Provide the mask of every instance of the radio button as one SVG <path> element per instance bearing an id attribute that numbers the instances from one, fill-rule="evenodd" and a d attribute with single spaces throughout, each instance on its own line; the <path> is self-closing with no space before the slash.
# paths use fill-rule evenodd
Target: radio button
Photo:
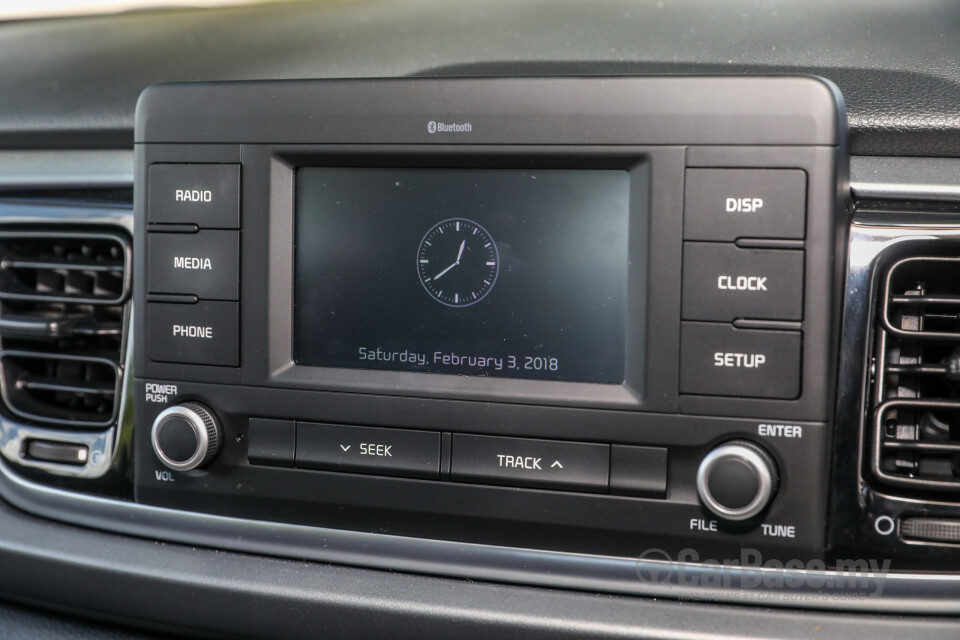
<path id="1" fill-rule="evenodd" d="M 296 467 L 395 476 L 438 479 L 440 463 L 440 433 L 434 432 L 297 422 Z"/>
<path id="2" fill-rule="evenodd" d="M 742 249 L 733 244 L 685 242 L 684 247 L 682 288 L 682 318 L 686 320 L 717 321 L 729 322 L 739 318 L 802 321 L 803 311 L 804 252 L 799 250 Z"/>
<path id="3" fill-rule="evenodd" d="M 195 234 L 148 233 L 148 266 L 147 271 L 148 289 L 149 293 L 178 294 L 192 294 L 202 299 L 237 301 L 239 296 L 239 231 L 201 231 Z"/>
<path id="4" fill-rule="evenodd" d="M 801 331 L 742 330 L 722 324 L 683 322 L 681 329 L 681 359 L 680 392 L 684 394 L 712 395 L 780 399 L 794 399 L 799 396 L 801 375 Z"/>
<path id="5" fill-rule="evenodd" d="M 154 164 L 148 168 L 148 188 L 147 219 L 149 223 L 168 223 L 195 224 L 202 228 L 238 229 L 240 220 L 240 164 Z"/>
<path id="6" fill-rule="evenodd" d="M 783 169 L 687 169 L 686 174 L 684 226 L 684 238 L 688 240 L 731 241 L 741 238 L 803 239 L 805 234 L 806 200 L 806 174 L 803 170 Z"/>
<path id="7" fill-rule="evenodd" d="M 239 366 L 239 304 L 235 302 L 216 302 L 202 301 L 196 304 L 147 303 L 148 342 L 150 359 L 157 362 L 227 366 Z"/>
<path id="8" fill-rule="evenodd" d="M 610 452 L 610 445 L 459 434 L 452 434 L 451 476 L 454 481 L 525 487 L 552 488 L 605 493 L 608 487 Z"/>

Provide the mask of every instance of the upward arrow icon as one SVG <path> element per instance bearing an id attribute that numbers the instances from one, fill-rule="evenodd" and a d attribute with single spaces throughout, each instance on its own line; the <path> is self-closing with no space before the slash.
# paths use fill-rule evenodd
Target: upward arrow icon
<path id="1" fill-rule="evenodd" d="M 551 466 L 551 468 L 558 468 L 563 469 L 563 465 L 557 460 Z"/>

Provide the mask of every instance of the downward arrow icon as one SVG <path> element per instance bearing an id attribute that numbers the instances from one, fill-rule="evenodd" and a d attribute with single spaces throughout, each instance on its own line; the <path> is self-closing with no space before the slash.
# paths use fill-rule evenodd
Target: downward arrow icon
<path id="1" fill-rule="evenodd" d="M 348 445 L 344 446 L 345 445 L 340 445 L 341 449 L 345 452 L 349 450 L 350 449 L 352 445 Z"/>

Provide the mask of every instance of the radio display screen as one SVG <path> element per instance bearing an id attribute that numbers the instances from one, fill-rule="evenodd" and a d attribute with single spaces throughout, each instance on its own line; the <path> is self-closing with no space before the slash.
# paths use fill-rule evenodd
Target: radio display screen
<path id="1" fill-rule="evenodd" d="M 294 274 L 294 358 L 299 365 L 618 384 L 624 381 L 630 175 L 626 170 L 413 169 L 310 167 L 297 169 Z"/>

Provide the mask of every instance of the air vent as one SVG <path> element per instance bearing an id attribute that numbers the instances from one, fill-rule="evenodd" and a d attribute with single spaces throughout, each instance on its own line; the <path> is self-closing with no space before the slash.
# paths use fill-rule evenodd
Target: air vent
<path id="1" fill-rule="evenodd" d="M 29 421 L 80 428 L 104 428 L 116 420 L 122 371 L 123 330 L 130 289 L 130 252 L 128 238 L 121 233 L 76 231 L 53 232 L 20 230 L 0 232 L 0 389 L 5 407 L 16 416 Z"/>
<path id="2" fill-rule="evenodd" d="M 126 275 L 127 252 L 125 244 L 119 236 L 108 234 L 29 232 L 0 232 L 0 299 L 15 300 L 37 300 L 66 303 L 119 304 L 124 300 L 129 287 Z"/>
<path id="3" fill-rule="evenodd" d="M 890 266 L 884 278 L 876 339 L 873 409 L 873 473 L 885 484 L 902 487 L 960 492 L 960 258 L 931 256 L 902 258 Z"/>

